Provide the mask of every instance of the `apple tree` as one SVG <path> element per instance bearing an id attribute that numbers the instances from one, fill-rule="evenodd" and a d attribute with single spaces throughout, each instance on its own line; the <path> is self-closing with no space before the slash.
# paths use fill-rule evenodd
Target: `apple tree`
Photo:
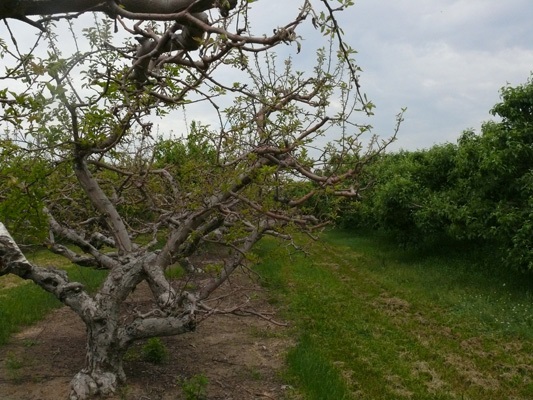
<path id="1" fill-rule="evenodd" d="M 218 311 L 205 301 L 237 269 L 248 262 L 248 255 L 256 242 L 268 234 L 290 241 L 292 231 L 314 232 L 328 222 L 309 212 L 308 202 L 315 196 L 358 196 L 357 178 L 368 160 L 383 150 L 389 142 L 372 138 L 369 125 L 356 122 L 357 115 L 371 114 L 373 106 L 360 91 L 358 79 L 359 69 L 352 58 L 355 53 L 346 43 L 337 17 L 352 1 L 303 1 L 296 13 L 281 23 L 274 14 L 270 31 L 254 33 L 252 11 L 258 2 L 230 0 L 2 0 L 0 7 L 6 34 L 0 40 L 0 53 L 4 66 L 0 82 L 0 275 L 14 274 L 36 283 L 72 309 L 87 326 L 87 363 L 71 382 L 71 400 L 113 393 L 124 379 L 123 356 L 133 342 L 152 337 L 174 335 L 192 331 L 200 320 Z M 81 282 L 72 281 L 63 270 L 38 266 L 28 261 L 16 243 L 37 242 L 81 267 L 108 269 L 108 276 L 96 293 L 89 293 Z M 227 255 L 215 271 L 201 271 L 191 260 L 206 241 L 228 248 Z M 144 281 L 154 297 L 150 309 L 126 311 L 122 305 L 135 288 Z M 315 65 L 301 70 L 294 66 L 306 44 L 299 32 L 305 29 L 323 41 L 312 58 Z M 176 264 L 183 266 L 184 277 L 170 280 L 164 271 Z M 341 169 L 323 168 L 334 158 Z M 26 30 L 36 33 L 30 40 Z"/>

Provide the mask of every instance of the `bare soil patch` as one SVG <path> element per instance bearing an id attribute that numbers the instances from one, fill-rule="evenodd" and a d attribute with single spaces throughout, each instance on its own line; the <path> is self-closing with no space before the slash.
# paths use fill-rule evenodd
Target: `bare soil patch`
<path id="1" fill-rule="evenodd" d="M 227 315 L 214 315 L 199 324 L 195 332 L 162 339 L 168 350 L 168 358 L 163 364 L 155 365 L 144 360 L 141 355 L 144 343 L 136 343 L 129 353 L 125 365 L 128 380 L 112 400 L 173 400 L 185 398 L 181 386 L 183 381 L 200 374 L 208 378 L 207 399 L 280 399 L 288 397 L 287 388 L 280 378 L 279 373 L 283 366 L 284 355 L 291 345 L 286 329 L 258 317 Z M 14 336 L 9 344 L 0 348 L 0 399 L 5 400 L 55 400 L 68 398 L 70 379 L 84 366 L 85 350 L 85 331 L 82 321 L 69 309 L 65 307 L 51 313 L 44 320 Z M 257 284 L 253 288 L 253 296 L 247 289 L 253 284 L 242 274 L 216 293 L 223 298 L 220 307 L 232 307 L 247 301 L 254 309 L 274 313 L 267 300 L 267 295 Z M 142 287 L 136 290 L 130 306 L 146 301 L 149 289 Z M 241 294 L 237 296 L 224 296 L 237 290 Z"/>

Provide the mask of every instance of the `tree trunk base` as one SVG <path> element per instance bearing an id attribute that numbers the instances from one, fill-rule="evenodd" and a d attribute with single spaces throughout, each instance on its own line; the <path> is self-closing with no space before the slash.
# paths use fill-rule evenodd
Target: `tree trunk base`
<path id="1" fill-rule="evenodd" d="M 84 400 L 89 399 L 96 395 L 102 396 L 106 396 L 114 394 L 116 390 L 118 381 L 116 374 L 110 372 L 88 373 L 82 371 L 82 372 L 77 373 L 71 382 L 71 392 L 68 400 Z"/>

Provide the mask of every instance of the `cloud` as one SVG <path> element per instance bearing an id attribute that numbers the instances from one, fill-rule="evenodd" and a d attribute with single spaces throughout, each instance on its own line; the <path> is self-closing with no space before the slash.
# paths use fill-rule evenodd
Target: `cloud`
<path id="1" fill-rule="evenodd" d="M 362 68 L 361 81 L 364 90 L 377 106 L 376 114 L 372 122 L 376 132 L 383 136 L 391 134 L 395 125 L 395 115 L 404 107 L 408 108 L 395 148 L 425 148 L 448 141 L 454 142 L 464 129 L 481 127 L 482 122 L 491 118 L 489 111 L 499 100 L 499 89 L 507 83 L 516 85 L 526 82 L 533 68 L 533 8 L 529 0 L 511 0 L 504 2 L 497 0 L 394 0 L 359 0 L 338 17 L 348 43 L 359 52 L 355 58 Z M 284 0 L 258 0 L 251 17 L 260 16 L 259 21 L 252 19 L 254 28 L 271 29 L 274 20 L 279 25 L 296 13 L 299 2 L 288 2 Z M 302 54 L 294 57 L 298 67 L 314 65 L 313 38 L 317 35 L 309 24 L 299 32 L 304 37 Z M 313 1 L 314 6 L 320 7 L 319 1 Z M 284 55 L 293 50 L 283 49 Z"/>
<path id="2" fill-rule="evenodd" d="M 364 90 L 377 106 L 376 115 L 372 122 L 376 132 L 386 136 L 394 131 L 395 115 L 404 107 L 409 108 L 395 148 L 414 149 L 455 140 L 464 129 L 480 127 L 482 122 L 490 118 L 489 111 L 499 100 L 499 89 L 507 83 L 514 85 L 526 82 L 533 68 L 533 8 L 530 0 L 398 0 L 356 0 L 354 5 L 338 15 L 347 42 L 358 51 L 356 59 L 362 68 L 361 81 Z M 296 16 L 303 1 L 293 0 L 259 0 L 251 4 L 249 17 L 254 34 L 271 33 L 274 28 L 284 25 Z M 310 70 L 316 63 L 315 48 L 320 34 L 313 29 L 309 20 L 298 32 L 303 37 L 301 54 L 297 54 L 295 46 L 282 46 L 275 49 L 281 59 L 291 55 L 297 68 Z M 21 23 L 10 20 L 19 43 L 28 46 L 35 40 L 36 31 Z M 189 120 L 205 114 L 200 107 L 186 116 Z M 311 0 L 315 7 L 324 9 L 320 0 Z M 0 35 L 5 39 L 10 38 L 4 28 L 0 28 Z M 238 76 L 227 74 L 226 79 L 239 80 Z M 362 116 L 362 122 L 369 122 Z"/>
<path id="3" fill-rule="evenodd" d="M 346 34 L 353 46 L 359 50 L 358 61 L 363 69 L 361 80 L 365 90 L 378 106 L 374 123 L 377 131 L 383 134 L 392 131 L 394 124 L 393 116 L 403 105 L 409 108 L 395 147 L 412 149 L 455 140 L 465 128 L 479 128 L 482 122 L 490 118 L 489 109 L 500 100 L 498 90 L 508 82 L 514 85 L 527 81 L 533 66 L 533 9 L 528 1 L 514 0 L 507 2 L 479 0 L 443 1 L 401 0 L 393 2 L 360 0 L 344 19 L 345 25 L 350 20 Z"/>

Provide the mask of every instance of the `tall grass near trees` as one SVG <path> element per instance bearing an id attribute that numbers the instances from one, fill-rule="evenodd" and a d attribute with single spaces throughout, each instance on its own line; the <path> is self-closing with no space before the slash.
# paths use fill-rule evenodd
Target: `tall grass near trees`
<path id="1" fill-rule="evenodd" d="M 533 284 L 523 276 L 502 275 L 484 250 L 441 243 L 415 250 L 400 249 L 384 237 L 336 231 L 325 236 L 326 243 L 310 246 L 308 255 L 289 255 L 275 242 L 264 242 L 258 250 L 263 260 L 257 269 L 273 292 L 273 299 L 293 323 L 293 334 L 301 339 L 287 357 L 289 381 L 301 389 L 305 399 L 533 399 Z"/>

